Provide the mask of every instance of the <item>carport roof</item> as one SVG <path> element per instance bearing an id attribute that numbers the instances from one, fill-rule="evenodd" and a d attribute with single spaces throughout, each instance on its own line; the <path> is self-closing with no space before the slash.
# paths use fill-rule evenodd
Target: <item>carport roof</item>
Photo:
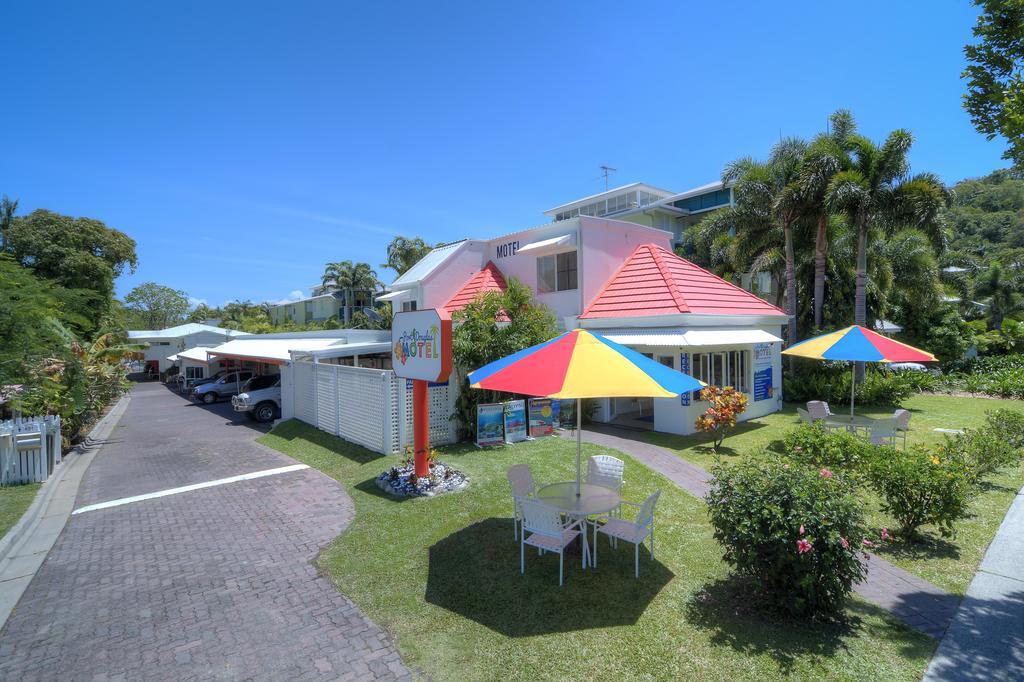
<path id="1" fill-rule="evenodd" d="M 282 364 L 290 360 L 293 354 L 307 354 L 316 357 L 338 357 L 383 352 L 390 348 L 390 342 L 364 342 L 350 343 L 344 338 L 335 337 L 331 338 L 302 338 L 268 339 L 249 338 L 233 340 L 213 348 L 206 349 L 212 356 L 233 358 L 275 364 Z"/>

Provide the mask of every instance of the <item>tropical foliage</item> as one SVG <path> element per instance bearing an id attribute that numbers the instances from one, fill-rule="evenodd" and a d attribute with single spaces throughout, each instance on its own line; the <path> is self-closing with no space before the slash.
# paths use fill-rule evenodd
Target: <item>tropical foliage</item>
<path id="1" fill-rule="evenodd" d="M 453 350 L 454 366 L 461 371 L 470 371 L 529 347 L 553 338 L 558 333 L 555 317 L 546 307 L 535 302 L 530 288 L 514 277 L 508 277 L 505 292 L 488 291 L 482 294 L 464 308 L 454 314 Z M 507 399 L 508 395 L 482 390 L 471 390 L 464 375 L 456 407 L 456 415 L 462 437 L 471 438 L 476 435 L 476 405 Z"/>
<path id="2" fill-rule="evenodd" d="M 854 583 L 864 580 L 866 569 L 859 557 L 867 534 L 863 504 L 848 481 L 826 469 L 816 470 L 790 464 L 776 458 L 753 458 L 738 464 L 716 466 L 706 501 L 715 539 L 724 547 L 724 560 L 733 567 L 738 575 L 753 584 L 748 594 L 775 610 L 802 617 L 829 616 L 842 610 Z"/>
<path id="3" fill-rule="evenodd" d="M 406 272 L 434 248 L 429 245 L 420 237 L 409 238 L 402 236 L 397 236 L 388 244 L 386 252 L 387 258 L 386 263 L 381 264 L 380 268 L 393 270 L 399 276 Z"/>
<path id="4" fill-rule="evenodd" d="M 715 437 L 712 443 L 713 450 L 717 453 L 729 431 L 736 427 L 737 417 L 746 410 L 748 399 L 747 395 L 730 386 L 724 387 L 708 386 L 699 391 L 700 400 L 708 403 L 706 410 L 696 419 L 695 426 L 700 431 L 713 433 Z"/>
<path id="5" fill-rule="evenodd" d="M 342 312 L 344 325 L 348 326 L 354 309 L 356 293 L 363 293 L 371 294 L 377 291 L 381 285 L 376 273 L 369 264 L 362 262 L 354 263 L 349 260 L 337 262 L 330 262 L 325 267 L 318 293 L 325 293 L 334 291 L 342 293 L 344 304 Z"/>
<path id="6" fill-rule="evenodd" d="M 155 330 L 162 329 L 182 323 L 189 312 L 190 306 L 186 292 L 152 282 L 147 282 L 133 288 L 124 298 L 125 309 L 128 315 L 128 325 L 133 329 L 142 329 Z"/>

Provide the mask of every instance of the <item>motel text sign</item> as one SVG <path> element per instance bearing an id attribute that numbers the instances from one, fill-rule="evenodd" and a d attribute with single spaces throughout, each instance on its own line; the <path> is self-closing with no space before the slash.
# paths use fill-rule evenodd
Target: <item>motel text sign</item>
<path id="1" fill-rule="evenodd" d="M 446 381 L 452 369 L 452 330 L 450 317 L 445 313 L 432 309 L 426 309 L 415 311 L 394 313 L 392 328 L 392 366 L 397 376 L 409 379 L 429 381 Z"/>

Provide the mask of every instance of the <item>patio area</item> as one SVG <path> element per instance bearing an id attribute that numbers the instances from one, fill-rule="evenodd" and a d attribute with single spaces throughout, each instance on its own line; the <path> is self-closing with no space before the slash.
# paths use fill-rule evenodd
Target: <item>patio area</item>
<path id="1" fill-rule="evenodd" d="M 320 556 L 319 565 L 369 617 L 394 633 L 405 662 L 436 679 L 492 679 L 497 669 L 516 679 L 544 677 L 626 679 L 643 675 L 660 679 L 700 678 L 779 679 L 784 677 L 846 679 L 919 679 L 936 642 L 905 627 L 879 608 L 855 597 L 839 622 L 806 626 L 768 617 L 751 607 L 749 590 L 729 578 L 702 502 L 621 452 L 585 443 L 584 456 L 609 453 L 626 461 L 624 499 L 638 502 L 659 487 L 663 492 L 657 508 L 657 560 L 651 561 L 641 549 L 639 581 L 633 577 L 633 547 L 621 543 L 616 551 L 601 537 L 599 567 L 582 571 L 578 561 L 566 561 L 564 587 L 558 588 L 558 556 L 528 556 L 525 577 L 519 574 L 519 547 L 512 534 L 511 498 L 505 472 L 513 464 L 528 463 L 539 484 L 575 478 L 575 442 L 554 437 L 486 451 L 468 445 L 443 448 L 443 459 L 468 474 L 472 484 L 463 492 L 428 500 L 396 501 L 379 491 L 373 479 L 391 461 L 297 422 L 287 422 L 260 441 L 327 473 L 346 485 L 356 504 L 356 521 Z"/>

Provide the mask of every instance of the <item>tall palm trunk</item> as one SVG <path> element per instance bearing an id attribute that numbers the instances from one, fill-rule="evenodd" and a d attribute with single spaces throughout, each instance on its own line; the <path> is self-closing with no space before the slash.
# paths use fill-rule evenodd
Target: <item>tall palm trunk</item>
<path id="1" fill-rule="evenodd" d="M 815 242 L 813 303 L 814 311 L 814 329 L 821 329 L 823 322 L 823 306 L 825 287 L 826 262 L 828 245 L 827 240 L 827 234 L 828 214 L 823 212 L 819 217 Z"/>
<path id="2" fill-rule="evenodd" d="M 866 218 L 862 218 L 859 223 L 858 230 L 858 247 L 856 267 L 855 290 L 855 324 L 866 327 L 866 289 L 868 276 L 867 271 L 867 256 L 868 226 Z M 855 375 L 858 382 L 863 381 L 865 373 L 865 366 L 863 362 L 857 362 Z"/>
<path id="3" fill-rule="evenodd" d="M 785 258 L 786 304 L 788 319 L 788 328 L 787 333 L 788 345 L 793 345 L 796 341 L 796 306 L 797 300 L 795 270 L 795 257 L 792 233 L 791 223 L 787 222 L 784 226 Z"/>

